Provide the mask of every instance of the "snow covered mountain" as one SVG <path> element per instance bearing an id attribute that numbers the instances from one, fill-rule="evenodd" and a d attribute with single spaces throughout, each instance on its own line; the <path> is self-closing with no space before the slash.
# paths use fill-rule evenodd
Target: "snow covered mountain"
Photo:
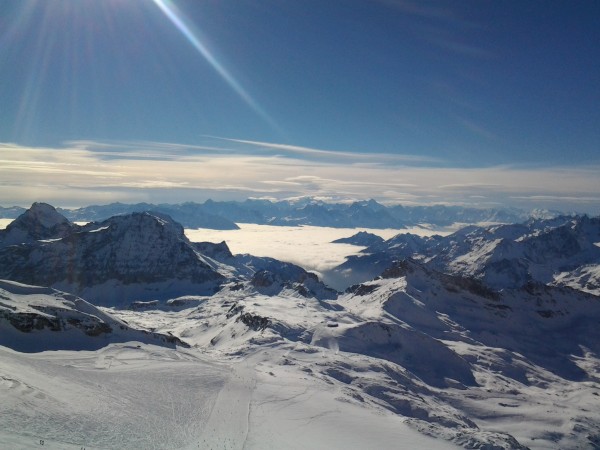
<path id="1" fill-rule="evenodd" d="M 106 205 L 93 205 L 75 209 L 60 209 L 60 213 L 72 221 L 101 221 L 116 215 L 128 214 L 135 212 L 152 211 L 168 215 L 187 228 L 237 229 L 236 223 L 248 223 L 289 226 L 298 225 L 306 225 L 349 228 L 353 227 L 368 228 L 393 228 L 398 229 L 425 223 L 435 226 L 447 226 L 457 223 L 512 223 L 524 221 L 531 217 L 548 219 L 558 216 L 558 212 L 535 210 L 530 212 L 513 209 L 486 209 L 439 205 L 425 206 L 383 205 L 373 200 L 337 203 L 323 201 L 308 197 L 294 200 L 275 201 L 252 199 L 241 201 L 218 201 L 208 200 L 203 203 L 190 202 L 179 204 L 151 204 L 147 203 L 131 204 L 114 203 Z M 24 210 L 17 208 L 1 208 L 0 214 L 4 213 L 6 218 L 12 218 Z"/>
<path id="2" fill-rule="evenodd" d="M 0 231 L 0 248 L 11 245 L 23 243 L 29 243 L 45 239 L 52 239 L 65 237 L 78 229 L 77 225 L 71 223 L 52 206 L 44 203 L 35 203 L 27 210 L 26 210 L 8 225 L 6 229 Z"/>
<path id="3" fill-rule="evenodd" d="M 0 277 L 28 284 L 50 286 L 79 295 L 98 304 L 122 305 L 133 299 L 161 298 L 189 293 L 213 293 L 225 278 L 212 269 L 194 249 L 185 236 L 182 227 L 167 217 L 148 213 L 134 213 L 126 216 L 117 216 L 102 222 L 89 224 L 78 231 L 56 235 L 51 239 L 25 243 L 0 249 Z"/>
<path id="4" fill-rule="evenodd" d="M 316 415 L 335 417 L 334 411 L 341 411 L 351 424 L 359 410 L 402 417 L 406 426 L 463 448 L 522 449 L 527 448 L 597 448 L 600 443 L 600 410 L 598 370 L 600 366 L 600 301 L 594 296 L 567 288 L 530 284 L 523 288 L 497 293 L 474 279 L 443 274 L 410 260 L 391 265 L 379 278 L 354 287 L 336 300 L 319 300 L 299 296 L 265 295 L 247 286 L 229 286 L 213 296 L 201 298 L 195 306 L 165 315 L 159 311 L 114 311 L 123 319 L 138 326 L 156 324 L 156 331 L 173 333 L 203 352 L 234 363 L 240 380 L 251 384 L 250 416 L 255 432 L 251 447 L 267 446 L 260 423 L 268 424 L 270 438 L 283 444 L 291 428 L 300 427 L 299 442 L 317 448 L 341 448 L 333 440 L 328 447 L 318 443 L 338 434 L 340 429 L 319 432 L 319 441 L 306 441 L 319 421 L 307 420 Z M 372 441 L 388 442 L 390 428 Z M 360 441 L 358 434 L 368 431 L 361 428 L 359 432 L 345 431 Z M 413 448 L 436 448 L 431 443 Z M 326 400 L 332 391 L 336 400 Z"/>
<path id="5" fill-rule="evenodd" d="M 232 255 L 226 244 L 192 243 L 186 237 L 182 226 L 169 217 L 150 212 L 116 216 L 102 222 L 89 224 L 80 228 L 72 224 L 48 205 L 34 204 L 31 209 L 15 220 L 15 226 L 6 230 L 6 234 L 14 239 L 22 237 L 22 244 L 0 247 L 0 277 L 34 285 L 49 286 L 80 295 L 97 304 L 125 306 L 132 301 L 165 300 L 186 294 L 210 295 L 227 283 L 250 283 L 255 289 L 274 294 L 288 289 L 306 297 L 334 298 L 337 293 L 323 285 L 316 276 L 295 265 L 268 258 L 253 257 L 249 255 Z M 50 216 L 42 212 L 53 212 Z M 49 239 L 35 239 L 41 236 Z"/>
<path id="6" fill-rule="evenodd" d="M 150 332 L 130 327 L 127 323 L 116 318 L 78 297 L 49 288 L 26 285 L 11 281 L 0 280 L 0 345 L 22 352 L 38 352 L 48 350 L 95 350 L 104 347 L 110 343 L 136 341 L 175 348 L 177 346 L 188 346 L 182 340 L 170 335 Z"/>
<path id="7" fill-rule="evenodd" d="M 267 257 L 258 257 L 246 254 L 232 255 L 225 242 L 217 244 L 206 242 L 197 242 L 192 245 L 204 255 L 217 263 L 215 267 L 226 276 L 236 289 L 240 289 L 244 286 L 249 286 L 256 291 L 268 295 L 278 295 L 285 291 L 289 295 L 320 299 L 318 300 L 335 299 L 339 293 L 325 285 L 315 274 L 308 272 L 299 266 Z"/>
<path id="8" fill-rule="evenodd" d="M 592 293 L 599 293 L 595 279 L 600 260 L 600 219 L 583 216 L 563 216 L 545 220 L 532 220 L 522 224 L 497 225 L 485 227 L 469 226 L 447 236 L 422 237 L 409 234 L 400 234 L 387 241 L 370 246 L 359 255 L 349 257 L 347 261 L 326 276 L 339 288 L 370 279 L 380 273 L 396 260 L 409 258 L 420 261 L 442 272 L 477 278 L 495 289 L 518 288 L 531 281 L 546 284 L 567 285 Z"/>

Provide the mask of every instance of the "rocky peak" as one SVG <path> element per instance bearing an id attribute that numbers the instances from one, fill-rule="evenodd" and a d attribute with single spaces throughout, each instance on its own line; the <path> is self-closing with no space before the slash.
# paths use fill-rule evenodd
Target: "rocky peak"
<path id="1" fill-rule="evenodd" d="M 82 230 L 91 233 L 97 233 L 113 240 L 127 240 L 131 239 L 135 241 L 141 240 L 149 243 L 155 240 L 167 240 L 171 242 L 180 242 L 189 243 L 182 226 L 166 215 L 154 212 L 135 212 L 129 214 L 112 217 L 102 222 L 89 224 Z"/>
<path id="2" fill-rule="evenodd" d="M 370 247 L 374 245 L 380 244 L 384 242 L 383 238 L 377 235 L 365 231 L 361 231 L 351 236 L 346 238 L 342 238 L 332 241 L 334 243 L 342 243 L 360 246 Z"/>
<path id="3" fill-rule="evenodd" d="M 409 259 L 402 259 L 404 260 L 396 261 L 381 274 L 381 278 L 386 279 L 403 277 L 416 271 L 423 271 L 426 269 L 417 263 Z"/>
<path id="4" fill-rule="evenodd" d="M 197 242 L 193 243 L 194 247 L 202 254 L 221 262 L 230 260 L 234 257 L 225 241 L 219 243 L 205 242 Z"/>
<path id="5" fill-rule="evenodd" d="M 46 239 L 59 239 L 65 237 L 78 229 L 77 225 L 73 224 L 61 214 L 57 212 L 55 208 L 49 204 L 36 202 L 27 210 L 8 225 L 6 229 L 0 232 L 0 247 Z"/>
<path id="6" fill-rule="evenodd" d="M 130 286 L 133 293 L 135 286 L 146 287 L 154 283 L 184 281 L 181 285 L 191 292 L 198 292 L 193 286 L 209 283 L 217 286 L 223 277 L 200 259 L 196 251 L 183 233 L 183 228 L 168 217 L 153 213 L 134 213 L 113 217 L 103 222 L 90 224 L 60 240 L 34 242 L 26 246 L 4 248 L 0 253 L 0 276 L 24 283 L 57 287 L 81 295 L 85 291 L 108 283 L 117 286 Z M 107 304 L 115 302 L 122 303 L 131 300 L 128 293 L 105 292 L 100 289 L 85 294 L 91 299 Z M 163 291 L 151 295 L 159 296 Z M 104 297 L 98 300 L 95 295 Z M 190 293 L 186 291 L 177 294 Z"/>

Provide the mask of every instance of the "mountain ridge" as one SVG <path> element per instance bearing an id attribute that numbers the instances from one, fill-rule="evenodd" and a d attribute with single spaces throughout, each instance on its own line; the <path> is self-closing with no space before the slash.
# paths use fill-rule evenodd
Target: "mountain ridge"
<path id="1" fill-rule="evenodd" d="M 363 250 L 357 255 L 348 257 L 346 262 L 326 274 L 325 278 L 333 281 L 338 288 L 370 279 L 378 275 L 397 260 L 408 258 L 414 259 L 441 272 L 477 278 L 496 290 L 521 287 L 532 281 L 560 285 L 568 282 L 570 286 L 575 287 L 578 279 L 585 279 L 578 288 L 599 295 L 595 280 L 596 269 L 600 264 L 600 217 L 592 218 L 585 216 L 565 216 L 544 220 L 533 220 L 518 224 L 491 225 L 486 227 L 468 226 L 450 235 L 424 237 L 411 234 L 399 234 L 386 241 L 377 243 Z"/>
<path id="2" fill-rule="evenodd" d="M 115 203 L 104 205 L 93 205 L 72 209 L 57 209 L 66 217 L 73 222 L 88 221 L 101 221 L 113 216 L 134 212 L 153 211 L 168 215 L 188 228 L 237 229 L 237 223 L 253 223 L 263 225 L 286 226 L 297 226 L 304 225 L 351 228 L 403 228 L 423 224 L 444 227 L 459 223 L 472 223 L 495 222 L 508 223 L 521 222 L 534 218 L 549 218 L 559 216 L 559 212 L 540 210 L 525 211 L 512 208 L 481 208 L 439 205 L 419 206 L 395 205 L 386 206 L 372 199 L 359 201 L 338 203 L 326 202 L 308 197 L 299 199 L 274 201 L 251 199 L 241 201 L 221 201 L 207 200 L 203 203 L 188 202 L 177 204 L 159 204 L 143 203 L 133 204 Z M 14 217 L 25 209 L 13 207 L 14 208 L 0 208 L 0 215 L 3 211 L 8 219 Z"/>

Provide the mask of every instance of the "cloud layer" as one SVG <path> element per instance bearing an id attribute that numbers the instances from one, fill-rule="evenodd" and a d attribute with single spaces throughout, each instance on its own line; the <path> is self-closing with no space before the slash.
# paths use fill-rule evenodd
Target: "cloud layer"
<path id="1" fill-rule="evenodd" d="M 375 199 L 382 202 L 410 204 L 464 204 L 472 206 L 514 206 L 528 208 L 551 208 L 594 213 L 600 213 L 600 166 L 570 167 L 528 167 L 506 166 L 473 168 L 447 167 L 443 162 L 411 155 L 352 153 L 252 141 L 206 137 L 206 145 L 190 145 L 150 142 L 115 143 L 84 141 L 70 142 L 59 148 L 36 148 L 0 143 L 0 178 L 2 186 L 1 205 L 27 205 L 34 201 L 46 201 L 65 207 L 117 201 L 130 202 L 146 201 L 175 203 L 189 201 L 240 199 L 255 197 L 278 199 L 302 196 L 313 196 L 332 200 Z"/>

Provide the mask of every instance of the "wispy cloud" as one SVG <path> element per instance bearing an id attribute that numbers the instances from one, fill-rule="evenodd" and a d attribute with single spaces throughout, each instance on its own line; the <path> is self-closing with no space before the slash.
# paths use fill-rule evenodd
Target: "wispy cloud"
<path id="1" fill-rule="evenodd" d="M 262 149 L 271 150 L 283 155 L 299 155 L 313 158 L 326 159 L 334 158 L 335 162 L 343 159 L 347 162 L 365 162 L 373 164 L 383 164 L 387 162 L 404 163 L 441 163 L 441 159 L 418 155 L 360 152 L 353 152 L 329 150 L 319 149 L 301 146 L 247 140 L 218 137 L 210 137 L 212 138 L 229 142 L 246 145 Z"/>
<path id="2" fill-rule="evenodd" d="M 240 199 L 250 197 L 265 197 L 276 199 L 310 196 L 340 200 L 374 198 L 385 203 L 428 204 L 436 203 L 486 206 L 505 204 L 528 208 L 539 207 L 600 212 L 600 166 L 572 167 L 520 167 L 512 166 L 469 168 L 446 167 L 440 164 L 392 164 L 370 165 L 356 164 L 363 156 L 345 152 L 349 157 L 329 158 L 331 151 L 275 144 L 269 144 L 276 152 L 255 152 L 263 143 L 253 141 L 249 144 L 232 141 L 230 147 L 196 146 L 162 143 L 97 143 L 89 141 L 72 142 L 60 148 L 35 148 L 0 143 L 0 178 L 2 185 L 0 204 L 7 205 L 17 204 L 26 205 L 34 201 L 47 201 L 62 206 L 75 206 L 99 202 L 126 201 L 172 202 Z M 119 157 L 107 159 L 106 154 L 116 152 Z M 323 160 L 321 151 L 329 156 Z M 293 147 L 284 155 L 279 153 Z M 155 157 L 144 158 L 149 153 Z M 391 159 L 396 155 L 385 155 Z"/>

